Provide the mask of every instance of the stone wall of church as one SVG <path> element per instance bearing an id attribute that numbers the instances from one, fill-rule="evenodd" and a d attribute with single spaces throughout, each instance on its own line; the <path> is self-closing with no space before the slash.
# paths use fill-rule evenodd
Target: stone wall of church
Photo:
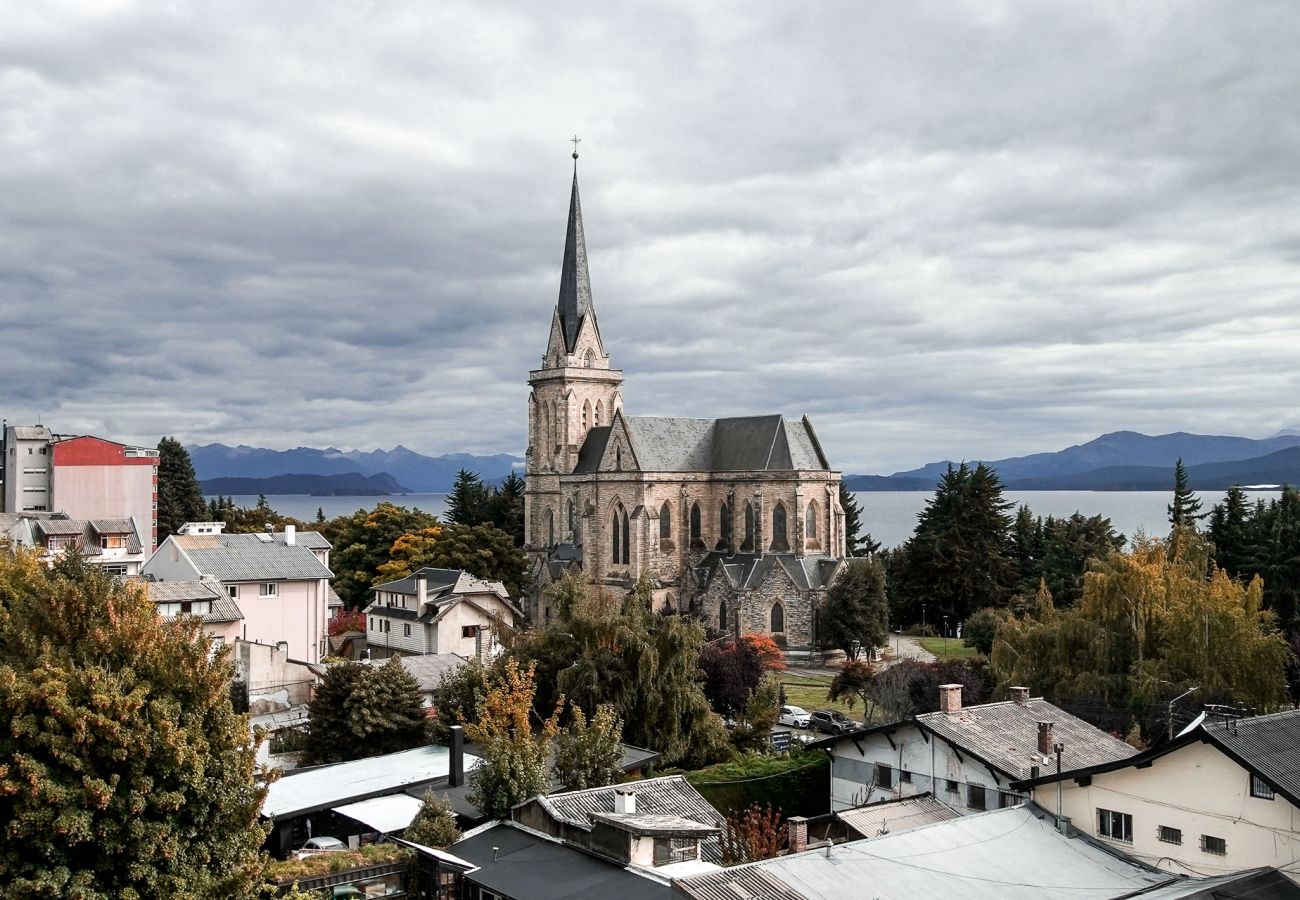
<path id="1" fill-rule="evenodd" d="M 800 591 L 782 571 L 775 569 L 757 587 L 747 591 L 734 591 L 722 577 L 715 578 L 698 599 L 698 607 L 707 627 L 721 632 L 723 601 L 727 604 L 727 632 L 734 634 L 738 624 L 740 634 L 756 633 L 770 635 L 787 649 L 806 650 L 813 646 L 816 609 L 825 598 L 825 591 Z M 778 602 L 783 606 L 784 632 L 772 632 L 772 609 Z"/>

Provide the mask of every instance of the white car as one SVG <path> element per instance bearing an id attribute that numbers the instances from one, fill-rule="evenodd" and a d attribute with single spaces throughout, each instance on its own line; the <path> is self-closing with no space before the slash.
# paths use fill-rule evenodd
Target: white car
<path id="1" fill-rule="evenodd" d="M 344 852 L 348 850 L 348 846 L 337 838 L 326 836 L 309 838 L 304 846 L 293 855 L 297 860 L 323 853 Z"/>
<path id="2" fill-rule="evenodd" d="M 810 714 L 805 710 L 796 706 L 784 706 L 780 708 L 779 724 L 801 728 L 808 728 L 810 721 Z"/>

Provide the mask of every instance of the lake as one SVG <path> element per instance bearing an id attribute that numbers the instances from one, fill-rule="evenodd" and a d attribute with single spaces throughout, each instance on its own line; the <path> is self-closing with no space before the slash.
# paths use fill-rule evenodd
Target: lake
<path id="1" fill-rule="evenodd" d="M 1028 505 L 1035 515 L 1065 517 L 1077 511 L 1087 516 L 1099 514 L 1110 518 L 1116 530 L 1130 537 L 1140 531 L 1163 536 L 1168 531 L 1167 508 L 1173 492 L 1008 491 L 1004 497 L 1017 505 Z M 857 492 L 855 496 L 862 511 L 862 527 L 885 547 L 900 545 L 912 534 L 918 515 L 933 492 L 919 491 Z M 320 508 L 327 518 L 354 513 L 358 509 L 369 509 L 384 501 L 407 507 L 417 507 L 426 512 L 441 516 L 445 510 L 447 493 L 433 493 L 380 497 L 316 497 L 297 495 L 269 495 L 266 501 L 279 513 L 312 522 Z M 1246 491 L 1248 497 L 1270 499 L 1278 496 L 1279 491 Z M 1205 511 L 1222 498 L 1220 494 L 1204 493 L 1202 497 Z M 234 496 L 237 505 L 250 507 L 256 504 L 257 496 Z"/>

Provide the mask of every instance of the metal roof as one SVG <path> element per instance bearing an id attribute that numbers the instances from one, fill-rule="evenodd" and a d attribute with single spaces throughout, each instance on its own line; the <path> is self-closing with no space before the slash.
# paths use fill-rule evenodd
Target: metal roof
<path id="1" fill-rule="evenodd" d="M 1300 887 L 1275 868 L 1262 868 L 1217 877 L 1180 879 L 1169 885 L 1152 890 L 1141 895 L 1144 900 L 1300 900 Z"/>
<path id="2" fill-rule="evenodd" d="M 967 900 L 1041 900 L 1046 896 L 1110 900 L 1168 882 L 1170 875 L 1122 859 L 1085 840 L 1067 837 L 1056 830 L 1050 818 L 1029 807 L 1016 807 L 967 816 L 898 833 L 777 858 L 705 876 L 708 891 L 695 891 L 695 879 L 685 879 L 678 884 L 687 895 L 710 899 L 749 897 L 759 900 L 914 900 L 919 897 L 961 897 Z M 766 894 L 746 886 L 728 895 L 729 875 L 757 869 L 779 883 Z"/>
<path id="3" fill-rule="evenodd" d="M 835 816 L 863 838 L 874 838 L 888 834 L 901 832 L 924 825 L 951 820 L 960 817 L 960 813 L 928 795 L 897 799 L 836 812 Z"/>
<path id="4" fill-rule="evenodd" d="M 277 819 L 402 791 L 410 785 L 446 778 L 450 768 L 450 750 L 444 746 L 431 745 L 404 751 L 290 773 L 269 785 L 262 807 L 262 816 Z M 464 766 L 467 774 L 480 763 L 479 758 L 465 753 Z"/>
<path id="5" fill-rule="evenodd" d="M 52 433 L 48 427 L 42 426 L 11 426 L 14 438 L 17 440 L 44 440 L 49 441 L 52 437 Z"/>
<path id="6" fill-rule="evenodd" d="M 383 834 L 404 830 L 409 826 L 423 806 L 422 800 L 400 793 L 333 807 L 332 811 L 356 820 Z"/>
<path id="7" fill-rule="evenodd" d="M 695 836 L 717 834 L 720 830 L 718 826 L 706 824 L 680 816 L 658 814 L 628 813 L 616 813 L 594 813 L 590 817 L 593 822 L 599 822 L 621 830 L 636 834 L 690 835 Z"/>
<path id="8" fill-rule="evenodd" d="M 301 580 L 331 578 L 333 573 L 315 555 L 309 547 L 299 544 L 289 546 L 280 541 L 262 539 L 271 536 L 254 534 L 200 534 L 196 535 L 172 535 L 167 539 L 175 542 L 201 574 L 223 581 Z"/>
<path id="9" fill-rule="evenodd" d="M 212 600 L 228 596 L 220 583 L 211 581 L 191 580 L 157 581 L 141 578 L 133 578 L 129 580 L 146 588 L 150 600 L 157 603 L 199 600 Z"/>
<path id="10" fill-rule="evenodd" d="M 1300 806 L 1300 709 L 1259 716 L 1203 723 L 1201 729 L 1208 739 L 1255 773 L 1294 804 Z"/>
<path id="11" fill-rule="evenodd" d="M 463 573 L 463 570 L 426 567 L 403 578 L 373 586 L 372 590 L 414 595 L 417 593 L 416 576 L 423 575 L 426 579 L 426 592 L 432 597 L 449 589 L 455 585 Z"/>
<path id="12" fill-rule="evenodd" d="M 455 670 L 466 664 L 467 658 L 453 653 L 438 654 L 402 655 L 398 657 L 400 663 L 405 670 L 417 680 L 421 692 L 430 692 L 436 689 L 444 674 Z M 387 660 L 370 659 L 361 661 L 366 665 L 377 666 L 386 664 Z"/>

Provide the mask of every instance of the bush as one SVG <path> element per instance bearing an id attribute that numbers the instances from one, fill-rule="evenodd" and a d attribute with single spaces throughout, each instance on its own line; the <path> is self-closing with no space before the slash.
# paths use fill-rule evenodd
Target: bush
<path id="1" fill-rule="evenodd" d="M 372 844 L 354 850 L 314 854 L 299 860 L 292 859 L 280 861 L 274 860 L 268 863 L 264 873 L 267 881 L 283 885 L 302 880 L 363 867 L 399 862 L 414 862 L 414 852 L 395 844 Z"/>
<path id="2" fill-rule="evenodd" d="M 686 774 L 687 780 L 724 816 L 741 815 L 754 804 L 772 807 L 787 817 L 794 815 L 815 816 L 829 812 L 830 770 L 829 760 L 823 753 L 792 748 L 787 756 L 752 753 L 739 754 L 735 759 Z"/>
<path id="3" fill-rule="evenodd" d="M 978 611 L 965 621 L 962 632 L 964 646 L 973 647 L 986 656 L 990 655 L 999 629 L 1008 617 L 1007 613 L 993 608 L 985 608 Z"/>
<path id="4" fill-rule="evenodd" d="M 927 624 L 923 625 L 913 625 L 905 630 L 904 635 L 912 637 L 936 637 L 937 633 L 934 627 Z"/>

